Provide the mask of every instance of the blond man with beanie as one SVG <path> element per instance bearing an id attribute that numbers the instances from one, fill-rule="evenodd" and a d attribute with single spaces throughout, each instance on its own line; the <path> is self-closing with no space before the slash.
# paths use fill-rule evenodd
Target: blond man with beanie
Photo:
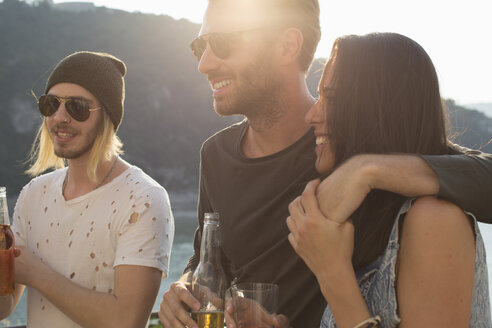
<path id="1" fill-rule="evenodd" d="M 59 62 L 47 80 L 45 92 L 38 100 L 39 111 L 44 118 L 31 152 L 32 165 L 27 172 L 35 178 L 22 189 L 15 208 L 13 225 L 18 253 L 16 260 L 16 289 L 14 295 L 0 299 L 0 319 L 9 315 L 14 309 L 25 287 L 28 286 L 27 305 L 27 327 L 145 327 L 159 289 L 161 279 L 167 276 L 174 229 L 174 222 L 166 190 L 141 170 L 122 159 L 122 144 L 116 133 L 123 117 L 125 88 L 124 83 L 126 67 L 123 61 L 109 54 L 84 51 L 69 55 Z M 42 175 L 48 168 L 54 171 Z"/>

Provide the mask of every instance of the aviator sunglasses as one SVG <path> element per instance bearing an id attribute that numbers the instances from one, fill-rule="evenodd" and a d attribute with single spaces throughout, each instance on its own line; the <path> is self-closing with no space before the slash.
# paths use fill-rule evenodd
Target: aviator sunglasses
<path id="1" fill-rule="evenodd" d="M 66 110 L 73 119 L 80 122 L 86 121 L 90 117 L 90 112 L 98 110 L 102 108 L 102 107 L 91 108 L 89 100 L 83 98 L 77 97 L 60 97 L 53 95 L 43 95 L 39 97 L 38 106 L 40 111 L 43 116 L 48 117 L 54 114 L 58 110 L 60 105 L 64 102 Z"/>
<path id="2" fill-rule="evenodd" d="M 240 40 L 244 41 L 244 34 L 248 32 L 265 29 L 264 27 L 242 31 L 227 33 L 211 33 L 202 35 L 195 39 L 191 42 L 190 47 L 197 60 L 200 61 L 207 47 L 207 43 L 209 44 L 214 54 L 219 58 L 224 60 L 228 58 L 231 54 L 235 43 Z"/>

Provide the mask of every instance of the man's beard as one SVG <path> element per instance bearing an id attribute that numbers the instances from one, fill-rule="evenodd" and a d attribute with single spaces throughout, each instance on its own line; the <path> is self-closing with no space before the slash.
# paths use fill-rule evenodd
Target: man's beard
<path id="1" fill-rule="evenodd" d="M 80 157 L 88 152 L 92 149 L 94 142 L 94 140 L 91 141 L 93 142 L 84 144 L 81 148 L 72 150 L 70 149 L 55 149 L 55 155 L 61 158 L 68 159 L 75 159 Z"/>
<path id="2" fill-rule="evenodd" d="M 87 153 L 91 150 L 98 135 L 102 127 L 101 125 L 96 125 L 93 129 L 89 130 L 86 135 L 83 143 L 79 148 L 73 149 L 66 148 L 62 147 L 55 147 L 54 151 L 55 155 L 61 158 L 68 159 L 75 159 L 80 157 Z"/>
<path id="3" fill-rule="evenodd" d="M 237 74 L 234 80 L 234 93 L 222 104 L 214 102 L 215 111 L 220 115 L 229 115 L 240 114 L 246 116 L 248 120 L 256 122 L 267 127 L 272 125 L 282 117 L 284 113 L 284 107 L 282 103 L 282 92 L 283 82 L 279 73 L 275 70 L 270 52 L 258 55 L 255 61 L 250 64 L 243 70 Z"/>

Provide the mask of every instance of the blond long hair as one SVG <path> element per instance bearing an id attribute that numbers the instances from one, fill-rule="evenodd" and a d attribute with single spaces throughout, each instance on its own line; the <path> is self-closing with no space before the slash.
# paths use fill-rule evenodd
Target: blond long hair
<path id="1" fill-rule="evenodd" d="M 97 168 L 101 160 L 109 160 L 115 155 L 119 155 L 123 153 L 122 146 L 124 145 L 114 131 L 114 126 L 108 114 L 103 109 L 103 121 L 102 128 L 95 139 L 89 154 L 89 158 L 87 168 L 87 175 L 91 181 L 97 182 Z M 55 154 L 53 144 L 50 138 L 48 129 L 46 123 L 46 117 L 38 130 L 36 137 L 29 154 L 28 162 L 33 163 L 26 172 L 30 176 L 35 177 L 49 169 L 58 169 L 66 166 L 65 160 Z"/>

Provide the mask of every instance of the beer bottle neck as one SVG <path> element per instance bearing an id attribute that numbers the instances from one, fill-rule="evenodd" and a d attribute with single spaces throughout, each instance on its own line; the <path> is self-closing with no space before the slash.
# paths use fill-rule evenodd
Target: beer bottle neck
<path id="1" fill-rule="evenodd" d="M 219 226 L 218 222 L 213 222 L 205 221 L 201 243 L 200 256 L 200 263 L 213 263 L 221 266 L 220 256 L 221 252 L 220 247 L 221 243 L 220 241 Z"/>

